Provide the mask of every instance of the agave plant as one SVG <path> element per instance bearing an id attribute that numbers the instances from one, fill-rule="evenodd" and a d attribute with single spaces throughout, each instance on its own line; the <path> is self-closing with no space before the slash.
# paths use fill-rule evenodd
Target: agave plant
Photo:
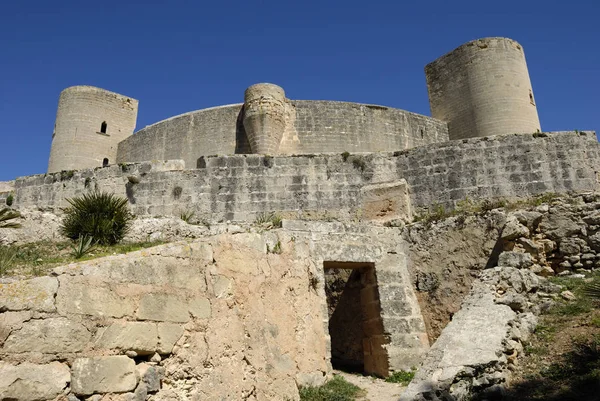
<path id="1" fill-rule="evenodd" d="M 111 193 L 107 193 L 95 191 L 76 198 L 68 199 L 67 200 L 71 206 L 65 209 L 65 215 L 61 229 L 62 234 L 71 239 L 78 240 L 83 237 L 86 238 L 94 238 L 97 244 L 104 245 L 113 245 L 121 241 L 129 229 L 133 216 L 128 208 L 128 200 Z"/>
<path id="2" fill-rule="evenodd" d="M 0 228 L 18 228 L 22 225 L 11 220 L 21 217 L 20 213 L 16 211 L 9 208 L 0 209 Z"/>
<path id="3" fill-rule="evenodd" d="M 75 243 L 72 247 L 71 255 L 76 259 L 79 259 L 89 253 L 94 249 L 93 238 L 85 236 L 81 236 Z"/>
<path id="4" fill-rule="evenodd" d="M 600 282 L 596 280 L 592 282 L 585 285 L 582 290 L 583 294 L 594 300 L 600 300 Z"/>

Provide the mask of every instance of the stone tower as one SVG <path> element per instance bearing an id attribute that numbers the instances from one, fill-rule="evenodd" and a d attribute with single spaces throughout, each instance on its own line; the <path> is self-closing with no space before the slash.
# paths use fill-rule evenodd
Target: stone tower
<path id="1" fill-rule="evenodd" d="M 484 38 L 467 43 L 429 64 L 425 68 L 432 117 L 449 122 L 449 139 L 458 139 L 512 133 L 533 133 L 541 129 L 525 58 L 522 46 L 515 41 L 505 38 Z"/>
<path id="2" fill-rule="evenodd" d="M 132 98 L 91 86 L 73 86 L 61 91 L 53 136 L 48 169 L 49 173 L 65 170 L 73 170 L 98 167 L 115 162 L 118 143 L 132 134 L 135 128 L 138 108 L 138 101 Z"/>
<path id="3" fill-rule="evenodd" d="M 268 83 L 260 83 L 251 86 L 245 90 L 245 96 L 243 124 L 253 154 L 274 154 L 278 153 L 279 146 L 286 126 L 286 99 L 284 89 L 276 85 Z"/>

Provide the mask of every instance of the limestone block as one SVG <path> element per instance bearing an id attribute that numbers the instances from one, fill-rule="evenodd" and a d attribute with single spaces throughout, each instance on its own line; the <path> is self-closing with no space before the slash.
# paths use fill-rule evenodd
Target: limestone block
<path id="1" fill-rule="evenodd" d="M 189 311 L 193 317 L 204 319 L 211 317 L 211 306 L 210 302 L 207 298 L 199 297 L 192 300 L 189 304 Z"/>
<path id="2" fill-rule="evenodd" d="M 119 349 L 123 351 L 134 351 L 138 354 L 143 355 L 153 354 L 158 349 L 158 332 L 156 323 L 146 322 L 115 322 L 105 329 L 100 330 L 95 340 L 95 346 L 104 349 Z"/>
<path id="3" fill-rule="evenodd" d="M 134 360 L 124 356 L 109 356 L 107 357 L 79 358 L 74 361 L 71 372 L 72 377 L 71 388 L 76 395 L 90 395 L 96 393 L 121 393 L 134 390 L 137 384 L 135 363 Z"/>
<path id="4" fill-rule="evenodd" d="M 86 327 L 79 323 L 62 317 L 34 320 L 23 323 L 22 328 L 18 330 L 13 331 L 5 342 L 2 351 L 14 353 L 30 352 L 51 353 L 63 353 L 80 352 L 90 340 L 91 334 Z"/>
<path id="5" fill-rule="evenodd" d="M 32 311 L 22 311 L 20 312 L 5 312 L 0 315 L 0 345 L 3 343 L 13 330 L 17 330 L 22 327 L 22 323 L 32 318 Z"/>
<path id="6" fill-rule="evenodd" d="M 158 347 L 158 353 L 163 355 L 168 354 L 172 352 L 174 346 L 181 337 L 184 332 L 182 325 L 171 323 L 158 323 L 158 336 L 159 340 Z"/>
<path id="7" fill-rule="evenodd" d="M 407 181 L 403 179 L 396 182 L 368 185 L 361 188 L 362 200 L 361 218 L 368 220 L 387 221 L 398 219 L 408 222 L 412 220 L 412 211 Z"/>
<path id="8" fill-rule="evenodd" d="M 29 309 L 41 312 L 54 312 L 56 309 L 54 302 L 54 298 L 58 288 L 58 282 L 56 278 L 50 277 L 38 277 L 32 279 L 3 284 L 0 284 L 0 310 L 16 311 Z"/>
<path id="9" fill-rule="evenodd" d="M 72 313 L 96 316 L 120 318 L 126 316 L 132 316 L 134 311 L 133 299 L 126 297 L 121 297 L 109 288 L 99 284 L 99 283 L 81 276 L 69 277 L 71 276 L 59 276 L 60 286 L 56 299 L 57 305 L 57 309 L 60 314 Z"/>
<path id="10" fill-rule="evenodd" d="M 188 303 L 176 295 L 156 293 L 151 293 L 143 296 L 140 302 L 139 308 L 136 313 L 136 317 L 141 320 L 148 320 L 174 322 L 186 323 L 190 318 L 188 308 Z"/>
<path id="11" fill-rule="evenodd" d="M 62 394 L 64 389 L 70 381 L 71 375 L 68 367 L 62 363 L 54 362 L 44 365 L 37 365 L 26 362 L 16 366 L 0 361 L 0 399 L 4 400 L 27 401 L 39 401 L 53 399 Z"/>
<path id="12" fill-rule="evenodd" d="M 509 216 L 505 225 L 502 230 L 501 238 L 505 240 L 514 240 L 520 237 L 529 237 L 529 229 L 518 221 L 516 217 L 512 216 Z"/>

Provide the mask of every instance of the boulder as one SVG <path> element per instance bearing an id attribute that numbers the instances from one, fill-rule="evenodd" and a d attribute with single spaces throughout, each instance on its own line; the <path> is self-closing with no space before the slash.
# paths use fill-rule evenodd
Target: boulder
<path id="1" fill-rule="evenodd" d="M 504 240 L 514 240 L 521 237 L 528 237 L 530 232 L 528 228 L 519 222 L 515 216 L 509 216 L 502 230 L 501 237 Z"/>
<path id="2" fill-rule="evenodd" d="M 528 253 L 509 251 L 505 251 L 500 254 L 498 260 L 498 266 L 505 266 L 512 267 L 520 269 L 524 268 L 528 268 L 533 265 L 533 261 L 532 256 Z"/>

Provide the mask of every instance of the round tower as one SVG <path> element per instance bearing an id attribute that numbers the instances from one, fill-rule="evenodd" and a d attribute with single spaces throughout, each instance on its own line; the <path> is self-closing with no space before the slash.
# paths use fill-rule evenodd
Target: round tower
<path id="1" fill-rule="evenodd" d="M 138 101 L 132 98 L 91 86 L 73 86 L 61 91 L 52 141 L 48 169 L 49 173 L 65 170 L 74 170 L 98 167 L 115 162 L 118 143 L 132 134 L 135 128 L 138 108 Z"/>
<path id="2" fill-rule="evenodd" d="M 251 86 L 245 90 L 245 96 L 243 125 L 253 153 L 262 154 L 277 154 L 284 132 L 286 123 L 286 99 L 284 89 L 276 85 L 268 83 L 260 83 Z"/>
<path id="3" fill-rule="evenodd" d="M 541 129 L 525 58 L 522 46 L 515 41 L 507 38 L 484 38 L 467 43 L 429 64 L 425 68 L 432 117 L 448 122 L 450 139 L 456 139 L 513 133 L 532 133 Z"/>

